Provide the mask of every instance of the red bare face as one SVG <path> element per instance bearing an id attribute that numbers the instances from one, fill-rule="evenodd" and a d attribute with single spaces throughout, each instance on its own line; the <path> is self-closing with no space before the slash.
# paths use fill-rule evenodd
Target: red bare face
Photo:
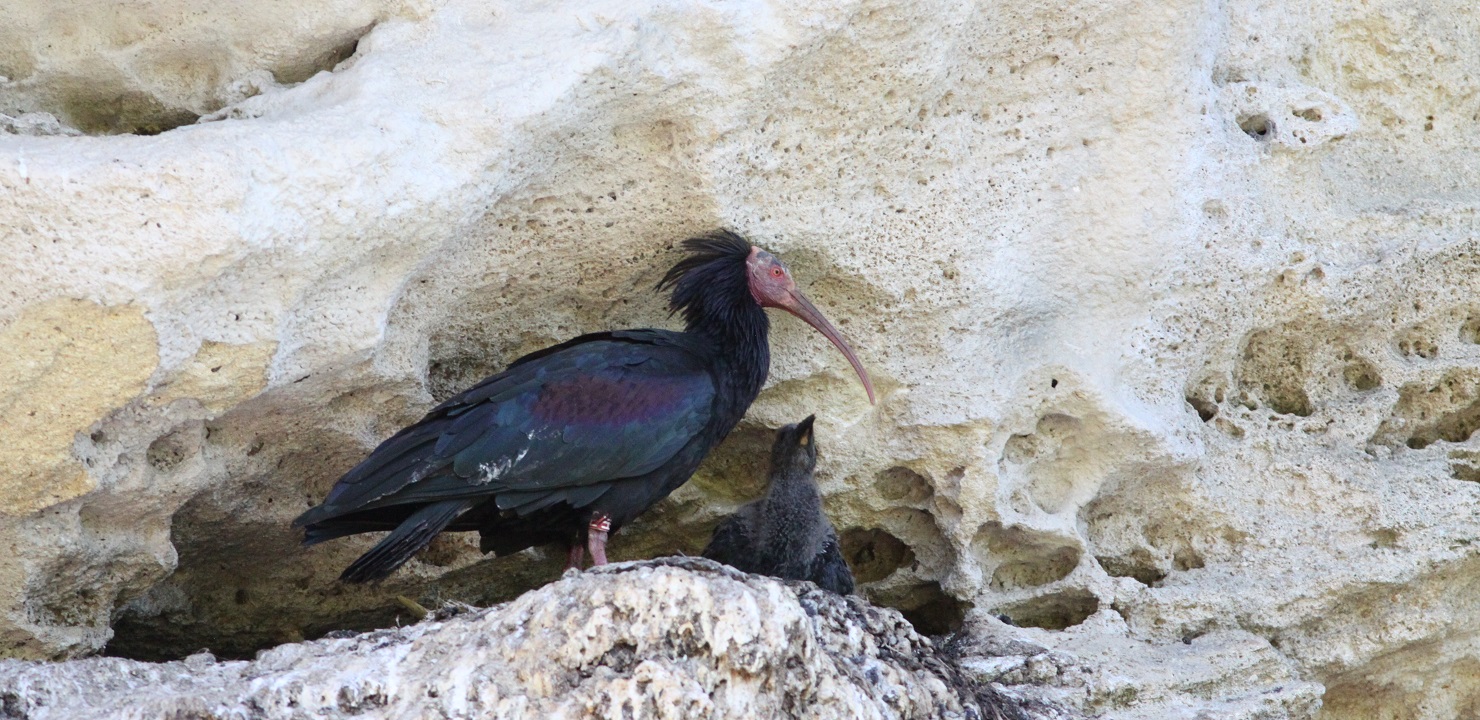
<path id="1" fill-rule="evenodd" d="M 764 307 L 784 307 L 783 301 L 795 291 L 795 283 L 783 263 L 773 255 L 757 247 L 753 247 L 747 260 L 747 268 L 749 279 L 749 287 L 752 295 L 758 303 Z"/>
<path id="2" fill-rule="evenodd" d="M 749 289 L 756 302 L 763 307 L 772 307 L 786 310 L 806 322 L 825 336 L 848 360 L 858 375 L 865 388 L 871 403 L 875 401 L 875 393 L 868 375 L 857 358 L 841 335 L 832 325 L 797 288 L 787 268 L 773 255 L 757 247 L 753 247 L 746 262 Z"/>

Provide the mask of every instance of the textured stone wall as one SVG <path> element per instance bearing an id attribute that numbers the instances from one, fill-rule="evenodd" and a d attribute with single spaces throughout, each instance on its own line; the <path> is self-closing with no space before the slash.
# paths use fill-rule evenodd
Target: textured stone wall
<path id="1" fill-rule="evenodd" d="M 964 679 L 950 660 L 897 614 L 811 587 L 788 587 L 705 561 L 679 560 L 686 569 L 647 564 L 572 575 L 486 612 L 446 608 L 425 622 L 365 634 L 276 647 L 249 661 L 220 661 L 209 653 L 196 653 L 173 663 L 144 663 L 114 657 L 48 664 L 0 659 L 0 708 L 8 719 L 71 720 L 78 718 L 542 718 L 775 718 L 939 720 L 1052 720 L 1075 717 L 1063 708 Z"/>
<path id="2" fill-rule="evenodd" d="M 287 524 L 372 446 L 442 398 L 522 353 L 585 331 L 671 323 L 651 285 L 676 258 L 675 240 L 724 225 L 784 256 L 802 285 L 852 340 L 882 393 L 871 408 L 839 356 L 796 321 L 776 317 L 771 382 L 744 424 L 689 485 L 614 542 L 618 558 L 697 551 L 714 520 L 758 492 L 769 428 L 817 412 L 823 492 L 869 598 L 902 609 L 922 630 L 1017 638 L 1033 663 L 975 662 L 978 673 L 1055 688 L 1060 699 L 1120 718 L 1226 709 L 1231 717 L 1457 717 L 1477 707 L 1480 529 L 1480 242 L 1475 239 L 1480 12 L 1469 2 L 835 2 L 601 2 L 564 6 L 413 0 L 261 6 L 250 19 L 178 1 L 148 13 L 21 2 L 0 49 L 0 535 L 0 655 L 52 659 L 108 650 L 140 658 L 176 657 L 204 646 L 229 657 L 343 628 L 393 623 L 397 595 L 491 603 L 555 578 L 561 559 L 537 553 L 482 562 L 473 538 L 446 537 L 381 588 L 341 588 L 332 579 L 369 538 L 301 550 Z M 1074 668 L 1119 668 L 1114 682 Z"/>

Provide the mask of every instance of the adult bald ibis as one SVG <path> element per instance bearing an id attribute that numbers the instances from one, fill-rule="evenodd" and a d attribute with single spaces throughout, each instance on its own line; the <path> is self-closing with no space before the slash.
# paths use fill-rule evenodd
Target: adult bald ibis
<path id="1" fill-rule="evenodd" d="M 685 241 L 686 255 L 657 283 L 657 290 L 670 289 L 670 313 L 682 313 L 686 330 L 639 329 L 588 334 L 517 359 L 508 368 L 440 404 L 419 421 L 397 432 L 335 483 L 322 504 L 303 513 L 293 524 L 305 528 L 305 546 L 357 533 L 390 530 L 389 534 L 342 572 L 344 582 L 365 582 L 386 578 L 443 530 L 480 532 L 482 550 L 502 555 L 538 545 L 567 542 L 571 567 L 582 566 L 584 547 L 597 565 L 604 564 L 607 538 L 688 480 L 705 455 L 732 430 L 759 393 L 769 371 L 767 306 L 792 312 L 827 337 L 849 360 L 873 403 L 874 392 L 866 372 L 841 335 L 796 286 L 782 261 L 730 231 L 722 231 Z"/>
<path id="2" fill-rule="evenodd" d="M 772 450 L 769 487 L 764 497 L 745 506 L 717 526 L 702 555 L 746 572 L 796 580 L 808 580 L 839 595 L 851 594 L 854 588 L 854 579 L 842 555 L 835 529 L 822 510 L 820 495 L 814 479 L 817 451 L 813 429 L 815 415 L 799 423 L 785 426 L 778 431 Z"/>

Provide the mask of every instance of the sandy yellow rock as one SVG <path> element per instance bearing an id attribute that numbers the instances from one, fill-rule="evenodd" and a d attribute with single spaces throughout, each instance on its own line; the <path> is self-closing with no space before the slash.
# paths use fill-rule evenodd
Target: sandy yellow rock
<path id="1" fill-rule="evenodd" d="M 240 344 L 204 341 L 194 357 L 169 380 L 161 390 L 161 399 L 168 401 L 184 398 L 196 398 L 212 413 L 217 413 L 261 391 L 267 385 L 267 367 L 278 345 L 275 341 Z"/>
<path id="2" fill-rule="evenodd" d="M 0 357 L 0 468 L 0 513 L 27 514 L 89 492 L 95 485 L 71 451 L 74 436 L 140 392 L 159 362 L 155 330 L 138 306 L 109 307 L 79 299 L 57 299 L 28 308 L 0 332 L 0 346 L 7 349 Z"/>

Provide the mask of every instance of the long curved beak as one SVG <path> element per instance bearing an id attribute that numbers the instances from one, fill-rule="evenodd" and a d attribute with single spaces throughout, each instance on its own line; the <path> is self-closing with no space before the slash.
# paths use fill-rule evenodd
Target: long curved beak
<path id="1" fill-rule="evenodd" d="M 792 290 L 775 305 L 801 319 L 825 336 L 848 360 L 859 377 L 867 393 L 871 404 L 875 404 L 875 393 L 868 375 L 860 362 L 840 333 L 816 308 L 800 290 Z"/>

